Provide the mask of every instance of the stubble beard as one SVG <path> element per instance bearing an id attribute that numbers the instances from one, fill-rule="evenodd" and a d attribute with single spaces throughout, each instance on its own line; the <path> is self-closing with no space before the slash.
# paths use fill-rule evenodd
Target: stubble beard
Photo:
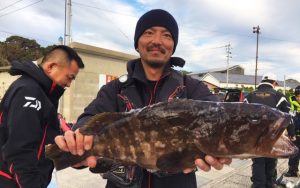
<path id="1" fill-rule="evenodd" d="M 166 63 L 167 62 L 157 61 L 145 61 L 146 64 L 150 67 L 154 69 L 160 69 L 164 67 Z"/>
<path id="2" fill-rule="evenodd" d="M 155 60 L 151 61 L 147 60 L 144 62 L 150 67 L 154 69 L 160 69 L 166 65 L 164 64 L 168 63 L 160 60 Z M 152 48 L 156 48 L 161 52 L 159 53 L 165 54 L 166 52 L 166 50 L 165 49 L 160 46 L 162 45 L 153 44 L 149 46 L 145 49 L 149 52 L 152 52 L 150 51 L 154 49 Z"/>

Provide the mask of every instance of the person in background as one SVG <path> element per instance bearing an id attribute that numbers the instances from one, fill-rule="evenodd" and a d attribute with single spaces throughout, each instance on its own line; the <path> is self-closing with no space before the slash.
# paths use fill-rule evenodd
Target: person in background
<path id="1" fill-rule="evenodd" d="M 67 46 L 60 45 L 53 48 L 45 55 L 40 65 L 37 65 L 31 61 L 21 62 L 12 62 L 9 72 L 12 76 L 21 75 L 18 79 L 12 83 L 1 102 L 0 111 L 0 188 L 46 188 L 50 181 L 54 165 L 50 159 L 45 158 L 44 151 L 45 144 L 54 143 L 54 139 L 60 132 L 60 128 L 57 116 L 57 110 L 59 99 L 62 95 L 65 87 L 70 87 L 71 82 L 75 79 L 80 69 L 85 67 L 82 60 L 74 50 Z"/>
<path id="2" fill-rule="evenodd" d="M 266 105 L 277 109 L 284 112 L 289 112 L 289 104 L 285 97 L 282 93 L 277 91 L 274 89 L 278 84 L 277 80 L 277 76 L 273 73 L 267 73 L 263 75 L 261 83 L 258 86 L 256 90 L 250 93 L 245 97 L 244 101 L 248 103 L 257 103 Z M 252 159 L 253 163 L 252 164 L 252 175 L 251 179 L 252 183 L 252 188 L 271 188 L 275 186 L 277 174 L 276 165 L 277 167 L 277 159 L 261 157 L 262 158 L 256 158 Z"/>
<path id="3" fill-rule="evenodd" d="M 176 21 L 170 13 L 164 10 L 158 9 L 154 9 L 144 14 L 137 22 L 134 37 L 134 47 L 141 57 L 128 62 L 127 67 L 128 74 L 110 82 L 102 87 L 98 93 L 96 98 L 86 107 L 83 114 L 79 116 L 77 123 L 74 126 L 75 134 L 71 131 L 67 131 L 64 136 L 57 136 L 55 140 L 58 145 L 62 150 L 70 152 L 75 155 L 81 155 L 92 147 L 92 136 L 83 136 L 78 129 L 88 120 L 96 114 L 103 112 L 123 112 L 157 103 L 163 101 L 170 101 L 177 98 L 185 98 L 210 101 L 217 100 L 216 96 L 210 93 L 207 87 L 204 83 L 189 76 L 184 76 L 180 72 L 173 69 L 174 66 L 183 66 L 185 62 L 183 59 L 176 57 L 171 57 L 175 51 L 177 46 L 179 29 Z M 106 187 L 109 188 L 128 187 L 159 188 L 167 187 L 178 188 L 196 188 L 196 178 L 194 169 L 186 169 L 181 173 L 172 174 L 161 172 L 153 173 L 136 166 L 128 166 L 120 165 L 109 171 L 102 176 L 108 179 Z M 205 159 L 197 159 L 195 163 L 201 170 L 208 171 L 212 166 L 217 169 L 222 169 L 223 165 L 231 163 L 231 159 L 224 158 L 220 159 L 210 156 L 206 156 Z M 90 167 L 95 167 L 97 163 L 95 157 L 88 157 L 84 163 Z"/>
<path id="4" fill-rule="evenodd" d="M 295 138 L 293 141 L 296 146 L 300 149 L 300 86 L 297 86 L 295 89 L 294 95 L 290 96 L 289 99 L 290 105 L 291 103 L 290 113 L 293 117 L 293 122 L 292 122 L 295 128 Z M 288 163 L 289 167 L 288 171 L 284 174 L 284 176 L 289 177 L 297 177 L 300 175 L 298 174 L 299 168 L 298 170 L 300 153 L 299 151 L 298 155 L 290 157 Z"/>

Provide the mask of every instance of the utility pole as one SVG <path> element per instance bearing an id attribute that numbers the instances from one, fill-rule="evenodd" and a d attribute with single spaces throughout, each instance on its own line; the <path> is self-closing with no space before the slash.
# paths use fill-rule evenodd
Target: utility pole
<path id="1" fill-rule="evenodd" d="M 283 93 L 285 96 L 286 92 L 286 75 L 284 75 L 284 89 Z"/>
<path id="2" fill-rule="evenodd" d="M 64 37 L 64 45 L 65 45 L 69 46 L 71 39 L 71 15 L 72 17 L 71 10 L 71 0 L 65 0 L 65 20 Z M 62 114 L 64 114 L 64 96 L 63 94 L 59 101 L 59 112 Z"/>
<path id="3" fill-rule="evenodd" d="M 227 60 L 227 69 L 226 82 L 227 84 L 226 83 L 226 88 L 228 88 L 229 76 L 229 59 L 232 58 L 231 53 L 231 51 L 229 51 L 233 48 L 231 48 L 231 44 L 230 43 L 227 45 L 225 45 L 226 51 L 227 56 L 226 54 Z"/>
<path id="4" fill-rule="evenodd" d="M 257 72 L 258 58 L 258 43 L 260 31 L 260 29 L 259 24 L 257 27 L 253 27 L 253 33 L 256 33 L 257 35 L 256 50 L 256 59 L 255 74 L 255 88 L 256 90 L 257 80 Z"/>
<path id="5" fill-rule="evenodd" d="M 65 23 L 64 40 L 64 45 L 69 45 L 71 40 L 71 15 L 72 17 L 71 10 L 71 0 L 65 0 Z"/>

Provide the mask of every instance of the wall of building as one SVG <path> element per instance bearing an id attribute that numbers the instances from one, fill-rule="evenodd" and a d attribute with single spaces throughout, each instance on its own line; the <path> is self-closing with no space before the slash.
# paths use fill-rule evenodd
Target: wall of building
<path id="1" fill-rule="evenodd" d="M 59 112 L 63 114 L 67 121 L 71 122 L 75 122 L 79 115 L 83 112 L 85 107 L 95 98 L 99 89 L 100 83 L 104 82 L 99 79 L 104 77 L 115 78 L 127 73 L 126 68 L 127 61 L 138 57 L 132 55 L 114 51 L 78 43 L 72 43 L 71 45 L 79 54 L 85 64 L 85 68 L 80 71 L 76 79 L 66 91 L 64 95 L 61 100 L 59 108 Z M 106 82 L 110 80 L 107 79 Z"/>
<path id="2" fill-rule="evenodd" d="M 20 76 L 12 76 L 8 74 L 10 73 L 6 72 L 0 72 L 0 101 L 1 101 L 4 95 L 8 88 L 14 80 L 15 80 Z"/>

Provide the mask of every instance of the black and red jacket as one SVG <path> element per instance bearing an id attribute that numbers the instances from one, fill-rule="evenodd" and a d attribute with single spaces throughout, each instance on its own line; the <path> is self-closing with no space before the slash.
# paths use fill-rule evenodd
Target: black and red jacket
<path id="1" fill-rule="evenodd" d="M 58 100 L 64 92 L 63 88 L 55 84 L 44 72 L 42 68 L 31 62 L 13 62 L 9 73 L 12 75 L 21 75 L 18 79 L 11 84 L 1 102 L 0 109 L 0 148 L 0 185 L 5 185 L 13 187 L 28 188 L 46 188 L 50 181 L 53 169 L 53 162 L 45 158 L 44 149 L 45 144 L 54 143 L 54 137 L 58 135 L 60 131 L 57 115 Z"/>
<path id="2" fill-rule="evenodd" d="M 98 113 L 105 112 L 121 112 L 128 111 L 132 108 L 139 108 L 162 101 L 170 100 L 173 98 L 185 98 L 209 101 L 216 101 L 218 100 L 208 89 L 206 85 L 202 82 L 189 76 L 185 76 L 182 78 L 181 72 L 174 70 L 169 64 L 165 69 L 164 74 L 160 80 L 156 82 L 153 89 L 146 78 L 140 59 L 138 59 L 127 62 L 127 79 L 123 80 L 123 76 L 118 79 L 112 81 L 102 87 L 99 91 L 96 98 L 84 109 L 84 113 L 80 115 L 77 122 L 72 129 L 74 130 L 82 126 L 86 120 Z"/>
<path id="3" fill-rule="evenodd" d="M 206 85 L 202 82 L 189 76 L 184 76 L 178 71 L 174 70 L 171 66 L 173 63 L 171 62 L 167 65 L 161 78 L 155 82 L 149 82 L 146 78 L 140 59 L 139 59 L 128 62 L 127 67 L 128 75 L 120 77 L 119 79 L 112 81 L 102 87 L 98 93 L 96 98 L 86 107 L 83 114 L 78 118 L 78 122 L 74 125 L 73 129 L 76 129 L 83 125 L 85 121 L 95 114 L 103 112 L 121 112 L 128 111 L 135 108 L 141 108 L 148 105 L 163 101 L 169 101 L 175 98 L 185 98 L 209 101 L 216 101 L 217 99 L 208 89 Z M 196 180 L 195 173 L 185 174 L 181 173 L 161 178 L 153 174 L 150 175 L 153 183 L 153 187 L 161 188 L 164 187 L 171 187 L 176 188 L 183 187 L 192 188 L 196 187 Z M 146 173 L 149 173 L 144 170 L 144 177 L 139 187 L 149 187 L 149 180 Z M 116 187 L 109 179 L 107 187 Z"/>

